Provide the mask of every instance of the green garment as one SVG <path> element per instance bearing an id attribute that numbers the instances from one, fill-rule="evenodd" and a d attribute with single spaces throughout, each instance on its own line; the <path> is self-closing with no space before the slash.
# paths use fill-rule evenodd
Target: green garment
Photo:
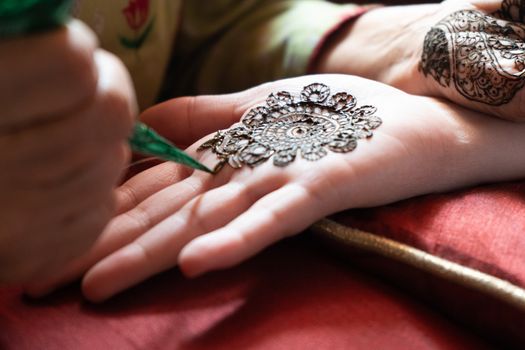
<path id="1" fill-rule="evenodd" d="M 357 10 L 357 5 L 340 5 L 320 0 L 95 0 L 77 0 L 76 15 L 90 25 L 100 37 L 102 46 L 120 57 L 129 69 L 133 78 L 141 108 L 146 108 L 158 99 L 163 84 L 164 97 L 178 95 L 227 92 L 244 89 L 266 81 L 305 74 L 313 52 L 328 32 Z"/>

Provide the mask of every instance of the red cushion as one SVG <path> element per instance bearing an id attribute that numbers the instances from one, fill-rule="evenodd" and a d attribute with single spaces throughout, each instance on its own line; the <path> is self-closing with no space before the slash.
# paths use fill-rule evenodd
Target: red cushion
<path id="1" fill-rule="evenodd" d="M 245 264 L 230 270 L 211 274 L 195 280 L 186 280 L 176 271 L 168 272 L 141 285 L 100 306 L 95 306 L 83 303 L 76 287 L 72 287 L 38 303 L 23 300 L 16 289 L 0 289 L 0 349 L 118 349 L 317 349 L 460 349 L 483 348 L 482 341 L 431 309 L 399 291 L 355 271 L 345 262 L 335 258 L 330 250 L 320 249 L 316 241 L 306 235 L 278 244 Z"/>
<path id="2" fill-rule="evenodd" d="M 413 268 L 404 263 L 381 257 L 374 253 L 366 253 L 361 249 L 353 249 L 349 256 L 358 265 L 382 276 L 438 307 L 449 315 L 476 327 L 499 341 L 525 342 L 525 255 L 525 181 L 480 187 L 455 193 L 424 196 L 380 208 L 350 211 L 336 215 L 334 219 L 348 227 L 358 228 L 421 250 L 432 256 L 467 267 L 513 285 L 513 294 L 502 295 L 499 285 L 487 283 L 477 289 L 470 286 L 472 280 L 450 281 L 446 270 L 441 277 L 422 268 Z"/>

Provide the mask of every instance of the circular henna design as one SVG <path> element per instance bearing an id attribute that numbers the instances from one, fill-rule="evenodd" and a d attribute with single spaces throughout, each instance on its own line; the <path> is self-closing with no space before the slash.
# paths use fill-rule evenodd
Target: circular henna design
<path id="1" fill-rule="evenodd" d="M 525 84 L 525 24 L 521 21 L 525 12 L 525 2 L 516 0 L 505 0 L 501 10 L 491 15 L 473 10 L 466 10 L 454 12 L 434 26 L 426 35 L 420 67 L 424 75 L 433 77 L 440 85 L 447 87 L 453 84 L 458 91 L 467 99 L 492 105 L 501 105 L 510 102 L 515 95 Z"/>
<path id="2" fill-rule="evenodd" d="M 266 105 L 252 108 L 243 116 L 240 123 L 229 129 L 218 131 L 214 137 L 200 146 L 199 150 L 211 149 L 220 159 L 216 171 L 228 164 L 234 168 L 239 168 L 245 165 L 253 167 L 272 159 L 274 165 L 282 167 L 291 163 L 299 156 L 308 161 L 316 161 L 327 155 L 329 151 L 340 153 L 352 152 L 357 146 L 357 140 L 372 137 L 372 131 L 380 126 L 382 122 L 375 114 L 376 108 L 372 106 L 364 106 L 357 108 L 355 96 L 345 92 L 340 92 L 331 96 L 329 87 L 318 82 L 305 87 L 298 97 L 294 98 L 289 92 L 283 91 L 271 94 L 266 101 Z"/>

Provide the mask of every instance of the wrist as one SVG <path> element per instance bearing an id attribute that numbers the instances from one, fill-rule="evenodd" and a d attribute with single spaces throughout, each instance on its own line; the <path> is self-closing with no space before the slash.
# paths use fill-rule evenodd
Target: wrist
<path id="1" fill-rule="evenodd" d="M 448 143 L 445 147 L 444 158 L 441 164 L 446 164 L 446 167 L 441 167 L 440 174 L 450 178 L 450 182 L 455 184 L 449 188 L 462 187 L 468 185 L 515 180 L 525 178 L 525 164 L 523 160 L 523 149 L 525 149 L 525 125 L 494 118 L 456 105 L 436 101 L 436 111 L 440 111 L 442 119 L 448 119 L 447 124 Z"/>

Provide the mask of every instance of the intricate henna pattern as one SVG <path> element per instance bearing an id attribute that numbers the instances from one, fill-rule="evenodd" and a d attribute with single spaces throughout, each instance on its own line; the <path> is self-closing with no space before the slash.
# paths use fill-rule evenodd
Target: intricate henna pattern
<path id="1" fill-rule="evenodd" d="M 519 0 L 505 0 L 500 11 L 490 15 L 474 10 L 464 10 L 453 13 L 434 26 L 426 35 L 420 69 L 425 76 L 431 75 L 441 86 L 450 86 L 452 82 L 458 91 L 467 99 L 492 105 L 501 105 L 510 102 L 517 92 L 525 86 L 525 23 L 513 21 L 522 20 L 525 13 L 525 1 Z"/>
<path id="2" fill-rule="evenodd" d="M 445 87 L 450 86 L 451 72 L 450 56 L 449 49 L 449 45 L 446 32 L 439 28 L 435 27 L 428 33 L 424 45 L 421 69 L 424 72 L 425 76 L 430 75 L 441 85 Z"/>
<path id="3" fill-rule="evenodd" d="M 521 0 L 504 0 L 502 4 L 502 8 L 494 14 L 498 18 L 510 21 L 514 21 L 518 22 L 525 23 L 525 1 Z"/>
<path id="4" fill-rule="evenodd" d="M 326 156 L 329 151 L 340 153 L 352 152 L 357 146 L 357 140 L 373 137 L 372 131 L 381 125 L 381 119 L 375 115 L 376 108 L 372 106 L 356 107 L 357 102 L 355 97 L 345 92 L 340 92 L 330 96 L 330 88 L 323 84 L 315 83 L 304 87 L 299 99 L 295 99 L 289 92 L 283 91 L 271 94 L 266 101 L 266 105 L 254 107 L 243 116 L 240 124 L 226 130 L 222 130 L 199 147 L 200 151 L 210 149 L 218 156 L 219 162 L 214 172 L 218 172 L 226 163 L 235 168 L 240 168 L 244 165 L 254 167 L 272 158 L 274 165 L 282 167 L 291 163 L 300 155 L 308 161 L 316 161 Z"/>

